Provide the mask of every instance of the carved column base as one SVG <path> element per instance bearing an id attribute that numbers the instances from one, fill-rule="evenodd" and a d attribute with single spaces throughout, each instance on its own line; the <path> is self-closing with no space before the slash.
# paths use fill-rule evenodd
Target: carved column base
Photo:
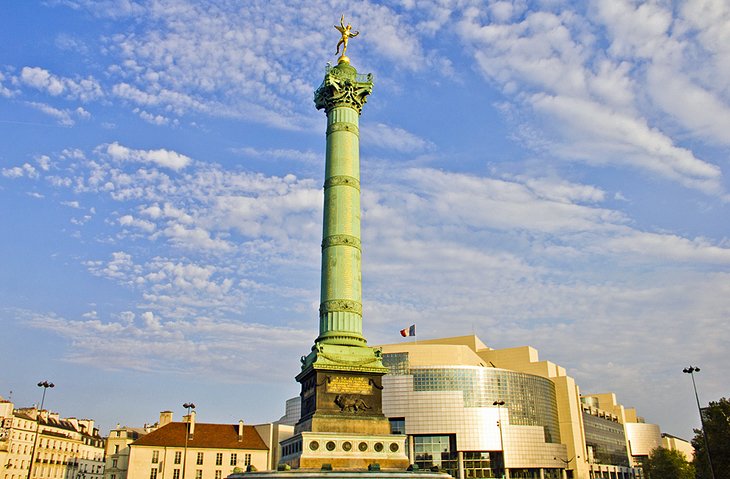
<path id="1" fill-rule="evenodd" d="M 304 432 L 286 440 L 281 443 L 283 454 L 281 461 L 296 469 L 311 469 L 320 470 L 323 464 L 329 464 L 333 470 L 367 470 L 371 464 L 377 464 L 383 469 L 396 469 L 403 470 L 407 468 L 409 464 L 406 445 L 406 435 L 389 435 L 337 434 L 330 433 Z"/>

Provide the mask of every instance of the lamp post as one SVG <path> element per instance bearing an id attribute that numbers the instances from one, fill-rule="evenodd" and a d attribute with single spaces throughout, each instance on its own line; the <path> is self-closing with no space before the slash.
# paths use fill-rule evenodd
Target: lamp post
<path id="1" fill-rule="evenodd" d="M 187 409 L 187 417 L 185 437 L 184 448 L 183 462 L 182 479 L 185 479 L 186 465 L 187 450 L 189 437 L 190 425 L 191 410 L 195 409 L 195 404 L 191 402 L 189 403 L 184 403 L 183 407 Z"/>
<path id="2" fill-rule="evenodd" d="M 36 433 L 31 453 L 30 463 L 29 465 L 27 479 L 31 479 L 35 456 L 35 452 L 37 447 L 38 439 L 40 431 L 40 419 L 41 413 L 43 409 L 46 392 L 48 388 L 54 388 L 55 385 L 45 380 L 38 383 L 37 382 L 37 386 L 43 388 L 42 400 L 36 418 Z"/>
<path id="3" fill-rule="evenodd" d="M 565 471 L 569 470 L 569 464 L 575 459 L 580 458 L 580 456 L 576 456 L 573 458 L 571 458 L 567 460 L 562 458 L 554 457 L 554 460 L 559 460 L 565 464 Z M 571 478 L 572 476 L 572 471 L 571 473 Z M 564 478 L 565 476 L 567 474 L 564 474 Z"/>
<path id="4" fill-rule="evenodd" d="M 705 449 L 712 479 L 715 479 L 714 469 L 709 448 L 709 443 L 707 437 L 705 425 L 703 416 L 698 396 L 694 375 L 695 372 L 700 372 L 700 367 L 690 366 L 683 369 L 683 373 L 690 374 L 696 399 L 698 410 L 700 417 L 702 429 L 703 438 L 705 446 Z"/>
<path id="5" fill-rule="evenodd" d="M 493 406 L 497 406 L 498 410 L 499 420 L 496 422 L 499 428 L 501 448 L 502 450 L 503 460 L 504 478 L 509 479 L 509 473 L 506 462 L 506 457 L 504 445 L 503 432 L 502 425 L 501 408 L 505 405 L 505 401 L 501 400 L 497 400 L 493 402 Z"/>

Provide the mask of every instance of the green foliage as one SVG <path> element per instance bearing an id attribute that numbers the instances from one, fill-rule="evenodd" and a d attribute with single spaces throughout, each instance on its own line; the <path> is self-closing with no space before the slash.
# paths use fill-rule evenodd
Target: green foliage
<path id="1" fill-rule="evenodd" d="M 703 408 L 702 413 L 707 435 L 708 442 L 716 479 L 730 479 L 730 400 L 722 398 L 718 401 L 709 403 L 709 407 Z M 695 436 L 692 442 L 695 452 L 694 464 L 697 471 L 697 479 L 712 479 L 709 467 L 705 445 L 701 430 L 695 430 Z"/>
<path id="2" fill-rule="evenodd" d="M 695 470 L 693 465 L 688 462 L 684 454 L 679 451 L 667 449 L 660 447 L 653 450 L 648 459 L 643 466 L 647 479 L 695 479 Z"/>

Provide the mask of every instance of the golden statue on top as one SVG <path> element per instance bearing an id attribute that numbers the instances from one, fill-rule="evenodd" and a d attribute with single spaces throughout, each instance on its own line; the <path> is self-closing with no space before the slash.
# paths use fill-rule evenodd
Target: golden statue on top
<path id="1" fill-rule="evenodd" d="M 342 52 L 339 61 L 349 63 L 349 58 L 345 55 L 348 44 L 349 39 L 354 37 L 358 35 L 359 31 L 351 32 L 352 26 L 348 23 L 345 27 L 344 20 L 344 13 L 341 17 L 340 26 L 335 25 L 334 27 L 341 33 L 341 38 L 337 45 L 337 50 L 336 54 L 339 54 L 340 46 L 343 46 Z"/>

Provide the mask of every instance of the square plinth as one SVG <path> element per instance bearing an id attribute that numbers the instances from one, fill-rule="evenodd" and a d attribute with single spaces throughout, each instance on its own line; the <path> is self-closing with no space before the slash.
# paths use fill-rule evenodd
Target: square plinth
<path id="1" fill-rule="evenodd" d="M 406 469 L 410 463 L 407 455 L 406 436 L 389 434 L 373 435 L 338 433 L 310 432 L 303 432 L 281 442 L 283 456 L 281 462 L 287 464 L 296 469 L 321 469 L 323 464 L 328 464 L 335 470 L 366 470 L 371 464 L 377 464 L 383 469 Z"/>

